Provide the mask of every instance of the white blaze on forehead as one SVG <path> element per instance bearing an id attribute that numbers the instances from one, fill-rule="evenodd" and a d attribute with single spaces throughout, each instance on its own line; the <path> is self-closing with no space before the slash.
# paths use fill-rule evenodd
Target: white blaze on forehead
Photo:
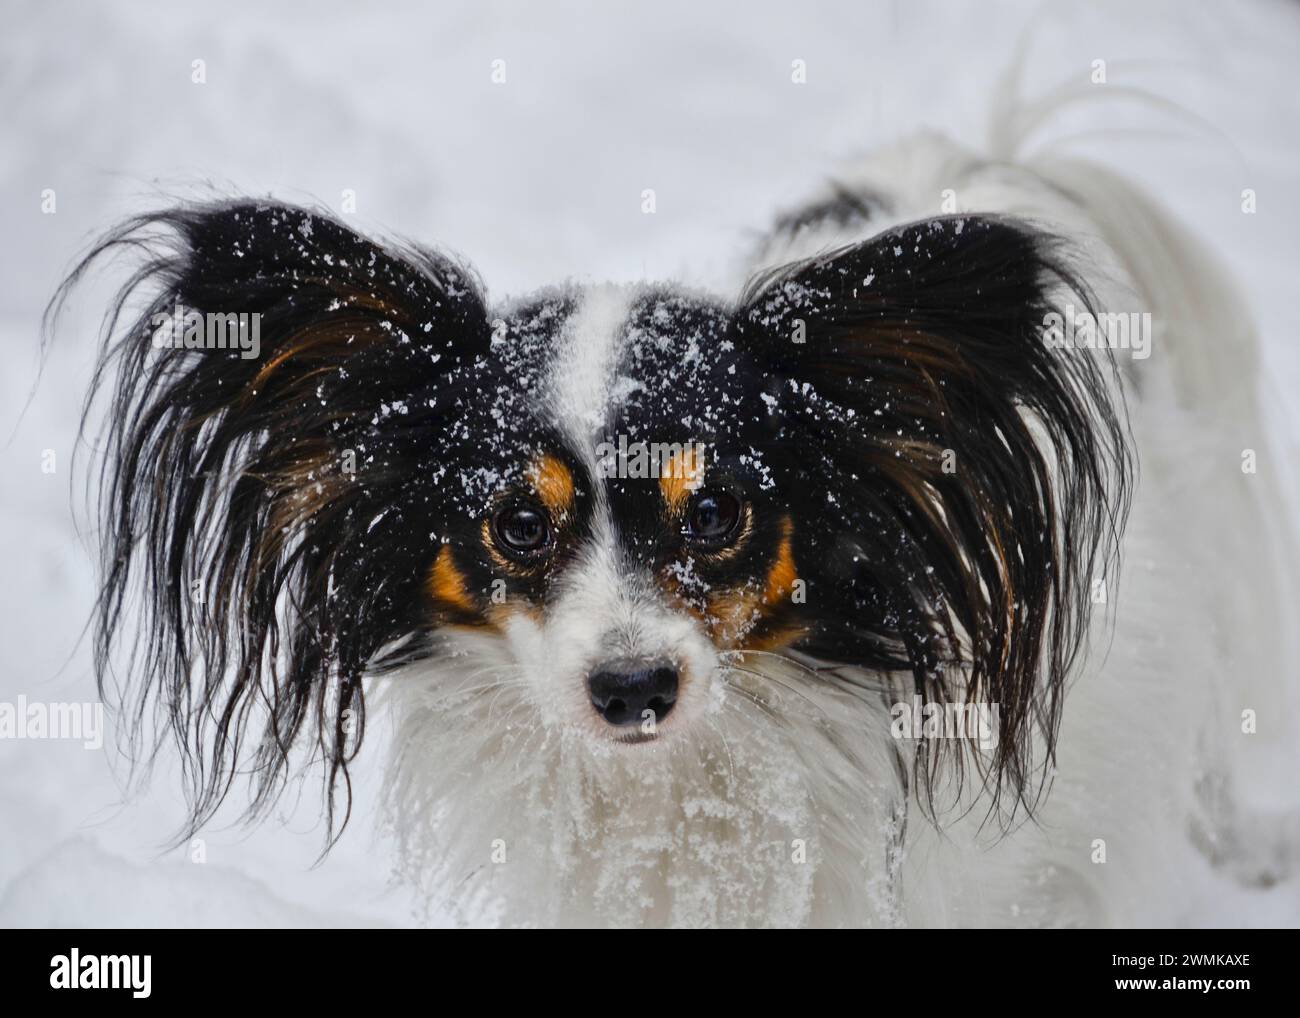
<path id="1" fill-rule="evenodd" d="M 575 716 L 590 722 L 591 713 L 584 677 L 603 662 L 617 658 L 673 661 L 683 674 L 683 686 L 692 680 L 702 686 L 709 682 L 718 664 L 713 646 L 691 617 L 665 606 L 652 578 L 644 568 L 633 568 L 624 554 L 603 485 L 596 484 L 590 532 L 583 540 L 579 557 L 562 573 L 562 579 L 548 599 L 545 622 L 541 627 L 522 619 L 509 635 L 520 660 L 546 663 L 529 669 L 534 681 L 554 685 L 543 701 L 571 708 Z M 547 405 L 572 449 L 587 458 L 594 477 L 597 473 L 596 445 L 613 437 L 605 432 L 618 405 L 640 386 L 638 380 L 619 376 L 631 306 L 645 290 L 636 286 L 605 285 L 588 289 L 562 329 L 544 384 Z M 693 707 L 684 703 L 677 709 L 678 721 L 690 712 L 704 710 L 709 701 L 698 693 Z"/>
<path id="2" fill-rule="evenodd" d="M 594 447 L 608 421 L 627 317 L 636 292 L 635 287 L 611 285 L 592 287 L 585 292 L 578 307 L 565 324 L 546 382 L 547 399 L 560 427 L 577 451 L 594 455 Z"/>

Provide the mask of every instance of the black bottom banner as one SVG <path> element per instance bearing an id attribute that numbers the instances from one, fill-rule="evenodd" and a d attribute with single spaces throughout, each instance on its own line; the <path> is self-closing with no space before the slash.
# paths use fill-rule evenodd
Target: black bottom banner
<path id="1" fill-rule="evenodd" d="M 986 1002 L 990 995 L 1031 992 L 1037 1001 L 1166 1000 L 1182 1008 L 1199 998 L 1216 1006 L 1291 1000 L 1298 976 L 1287 931 L 1151 931 L 1139 932 L 849 931 L 838 938 L 818 937 L 692 945 L 689 950 L 646 941 L 569 942 L 570 933 L 527 931 L 500 934 L 444 931 L 89 931 L 8 930 L 0 939 L 0 975 L 7 1002 L 22 1005 L 98 1008 L 109 1001 L 132 1007 L 216 1006 L 347 1005 L 414 993 L 431 1002 L 448 990 L 461 1002 L 481 979 L 484 1005 L 501 1006 L 505 992 L 533 1004 L 543 995 L 557 1005 L 556 993 L 609 993 L 611 978 L 636 995 L 661 996 L 672 959 L 694 972 L 681 974 L 698 986 L 717 986 L 714 997 L 735 1004 L 754 991 L 767 995 L 778 980 L 795 996 L 860 995 L 864 1005 Z"/>

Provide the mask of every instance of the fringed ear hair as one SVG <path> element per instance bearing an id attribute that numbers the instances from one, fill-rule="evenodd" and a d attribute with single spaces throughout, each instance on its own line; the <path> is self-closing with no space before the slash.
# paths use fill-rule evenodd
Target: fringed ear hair
<path id="1" fill-rule="evenodd" d="M 735 318 L 736 342 L 761 356 L 773 378 L 767 398 L 773 445 L 785 449 L 796 489 L 825 524 L 796 552 L 797 561 L 821 563 L 808 592 L 809 651 L 829 659 L 912 676 L 915 690 L 928 700 L 997 705 L 997 749 L 975 756 L 996 807 L 1001 791 L 1013 792 L 1012 818 L 1020 805 L 1033 808 L 1052 757 L 1066 678 L 1084 640 L 1095 583 L 1104 583 L 1128 507 L 1131 469 L 1122 404 L 1116 402 L 1113 366 L 1103 352 L 1055 348 L 1044 323 L 1064 296 L 1086 306 L 1088 294 L 1052 239 L 1026 224 L 1007 219 L 968 216 L 932 219 L 897 228 L 865 243 L 769 273 L 752 283 Z M 943 743 L 927 743 L 916 760 L 929 808 Z"/>
<path id="2" fill-rule="evenodd" d="M 419 583 L 431 556 L 429 511 L 413 480 L 427 469 L 461 396 L 472 393 L 476 359 L 488 349 L 491 328 L 477 288 L 465 270 L 428 251 L 375 244 L 321 213 L 270 202 L 234 201 L 178 208 L 133 219 L 99 243 L 64 283 L 52 308 L 97 258 L 121 249 L 145 256 L 105 320 L 107 352 L 98 367 L 94 388 L 110 391 L 107 456 L 101 479 L 104 582 L 98 605 L 95 653 L 103 693 L 131 594 L 142 594 L 144 611 L 121 688 L 138 737 L 153 711 L 182 747 L 195 828 L 211 816 L 226 795 L 237 769 L 250 764 L 254 793 L 249 816 L 266 809 L 281 785 L 291 748 L 312 744 L 326 763 L 330 834 L 346 822 L 350 796 L 337 826 L 334 795 L 365 729 L 360 676 L 381 648 L 418 627 Z M 116 325 L 144 300 L 145 312 L 113 342 Z M 249 760 L 240 750 L 245 736 L 257 742 Z"/>

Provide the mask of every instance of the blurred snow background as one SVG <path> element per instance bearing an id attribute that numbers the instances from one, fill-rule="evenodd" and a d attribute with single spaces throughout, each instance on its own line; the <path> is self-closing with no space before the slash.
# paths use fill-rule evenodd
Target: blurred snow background
<path id="1" fill-rule="evenodd" d="M 102 276 L 79 292 L 38 381 L 38 317 L 61 275 L 93 236 L 131 211 L 207 187 L 339 206 L 344 188 L 356 191 L 356 226 L 433 242 L 471 259 L 496 298 L 572 277 L 591 279 L 673 278 L 701 288 L 729 288 L 754 232 L 843 158 L 923 126 L 980 146 L 991 89 L 1029 28 L 1025 80 L 1031 97 L 1067 80 L 1087 81 L 1093 60 L 1106 59 L 1110 84 L 1139 86 L 1174 100 L 1214 127 L 1196 127 L 1104 94 L 1066 114 L 1049 133 L 1140 180 L 1208 241 L 1241 282 L 1264 335 L 1265 397 L 1281 463 L 1300 463 L 1300 312 L 1295 290 L 1300 260 L 1296 171 L 1300 163 L 1300 3 L 1256 0 L 1228 5 L 1132 2 L 1073 4 L 867 2 L 367 4 L 4 3 L 0 50 L 0 558 L 0 700 L 85 701 L 95 698 L 84 628 L 93 601 L 92 536 L 70 511 L 85 476 L 70 471 L 79 406 L 97 350 L 96 327 L 112 281 Z M 323 863 L 315 776 L 285 796 L 279 819 L 250 832 L 233 826 L 206 831 L 202 865 L 191 846 L 163 849 L 183 812 L 175 774 L 165 755 L 149 790 L 124 798 L 115 754 L 69 742 L 0 741 L 0 925 L 264 925 L 409 923 L 418 911 L 404 890 L 389 886 L 390 854 L 370 811 L 384 731 L 369 732 L 353 826 Z M 1192 918 L 1205 924 L 1298 924 L 1300 893 L 1294 882 L 1265 892 L 1223 887 Z M 1282 774 L 1262 798 L 1295 804 L 1297 776 Z M 657 215 L 640 213 L 641 189 L 656 189 Z M 1241 214 L 1242 189 L 1256 189 L 1258 214 Z M 807 84 L 790 83 L 793 59 L 807 61 Z M 491 83 L 491 61 L 506 61 L 506 84 Z M 206 61 L 206 84 L 191 83 L 192 61 Z M 57 213 L 42 213 L 43 190 L 56 191 Z M 46 449 L 55 450 L 55 473 L 41 472 Z"/>

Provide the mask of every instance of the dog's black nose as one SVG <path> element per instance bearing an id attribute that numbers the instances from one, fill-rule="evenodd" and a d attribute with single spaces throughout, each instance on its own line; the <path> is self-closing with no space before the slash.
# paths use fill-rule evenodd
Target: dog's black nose
<path id="1" fill-rule="evenodd" d="M 656 723 L 662 721 L 672 709 L 677 699 L 678 675 L 676 668 L 664 663 L 612 662 L 601 666 L 588 677 L 590 698 L 596 710 L 612 725 L 627 726 L 643 723 L 647 709 L 653 712 Z"/>

